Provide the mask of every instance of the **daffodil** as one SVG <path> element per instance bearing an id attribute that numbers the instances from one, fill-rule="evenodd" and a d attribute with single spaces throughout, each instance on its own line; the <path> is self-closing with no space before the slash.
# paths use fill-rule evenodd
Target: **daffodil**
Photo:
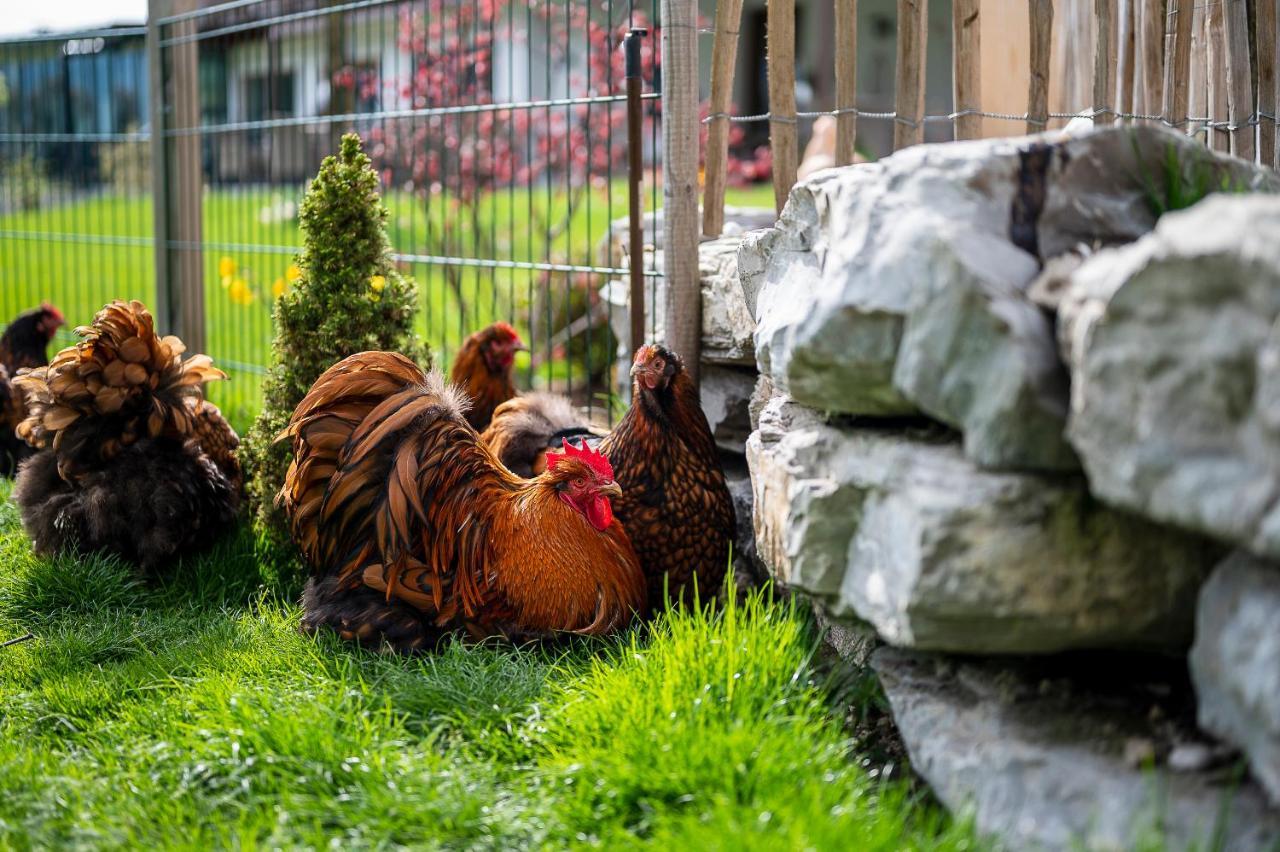
<path id="1" fill-rule="evenodd" d="M 244 306 L 251 304 L 256 298 L 252 290 L 242 278 L 235 278 L 231 283 L 229 289 L 229 296 L 234 303 Z"/>
<path id="2" fill-rule="evenodd" d="M 294 264 L 290 264 L 286 271 L 286 278 L 289 283 L 293 283 L 299 280 L 302 274 L 298 266 Z"/>
<path id="3" fill-rule="evenodd" d="M 286 280 L 283 278 L 277 278 L 272 285 L 272 290 L 273 298 L 278 299 L 285 293 L 288 287 Z"/>
<path id="4" fill-rule="evenodd" d="M 230 278 L 235 275 L 237 267 L 233 259 L 223 256 L 219 262 L 219 275 L 225 280 Z"/>
<path id="5" fill-rule="evenodd" d="M 370 280 L 370 288 L 376 293 L 380 293 L 384 290 L 386 283 L 385 277 L 381 275 L 373 275 Z"/>

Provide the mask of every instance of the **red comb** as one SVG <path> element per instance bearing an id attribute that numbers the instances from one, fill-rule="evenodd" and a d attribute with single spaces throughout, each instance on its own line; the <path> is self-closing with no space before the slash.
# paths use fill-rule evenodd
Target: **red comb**
<path id="1" fill-rule="evenodd" d="M 503 321 L 493 323 L 493 327 L 500 336 L 504 336 L 512 340 L 518 340 L 519 336 L 515 329 L 508 323 Z"/>
<path id="2" fill-rule="evenodd" d="M 582 461 L 594 470 L 599 477 L 611 482 L 615 476 L 607 458 L 602 454 L 587 446 L 584 440 L 581 448 L 575 447 L 566 439 L 562 439 L 563 453 L 547 453 L 548 468 L 554 469 L 558 463 L 566 458 L 574 458 Z"/>

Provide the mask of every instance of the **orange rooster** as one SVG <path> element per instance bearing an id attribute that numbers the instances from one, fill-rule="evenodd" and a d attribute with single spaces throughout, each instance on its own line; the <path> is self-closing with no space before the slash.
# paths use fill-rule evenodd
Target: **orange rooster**
<path id="1" fill-rule="evenodd" d="M 21 467 L 13 495 L 38 553 L 47 554 L 73 548 L 110 550 L 153 570 L 181 554 L 202 547 L 232 525 L 238 507 L 240 472 L 233 452 L 239 440 L 215 407 L 203 399 L 203 383 L 225 377 L 204 354 L 182 360 L 184 346 L 177 337 L 157 337 L 151 315 L 141 303 L 116 301 L 103 308 L 90 326 L 75 329 L 84 340 L 59 352 L 48 366 L 25 371 L 15 381 L 25 395 L 27 414 L 17 433 L 38 452 Z"/>
<path id="2" fill-rule="evenodd" d="M 471 406 L 466 416 L 467 422 L 478 432 L 483 431 L 488 425 L 497 407 L 517 394 L 512 378 L 512 367 L 516 351 L 529 351 L 512 326 L 504 322 L 497 322 L 472 334 L 464 341 L 455 358 L 450 379 L 470 398 Z"/>
<path id="3" fill-rule="evenodd" d="M 292 439 L 294 454 L 280 497 L 294 537 L 314 572 L 304 595 L 304 628 L 331 627 L 345 638 L 406 651 L 430 649 L 445 633 L 461 630 L 472 637 L 540 638 L 562 633 L 601 634 L 623 627 L 645 604 L 645 582 L 633 549 L 609 503 L 620 494 L 607 459 L 594 451 L 569 447 L 549 460 L 548 469 L 534 480 L 522 480 L 504 468 L 465 420 L 465 400 L 436 373 L 425 374 L 405 356 L 367 351 L 347 358 L 325 371 L 299 405 L 282 437 Z"/>
<path id="4" fill-rule="evenodd" d="M 701 407 L 698 391 L 675 353 L 659 345 L 650 345 L 639 348 L 632 365 L 633 399 L 627 414 L 599 446 L 616 468 L 623 493 L 614 507 L 635 548 L 648 577 L 648 598 L 651 608 L 658 609 L 667 601 L 691 597 L 689 588 L 696 577 L 699 594 L 704 601 L 718 593 L 727 568 L 736 527 L 734 508 L 709 426 Z"/>

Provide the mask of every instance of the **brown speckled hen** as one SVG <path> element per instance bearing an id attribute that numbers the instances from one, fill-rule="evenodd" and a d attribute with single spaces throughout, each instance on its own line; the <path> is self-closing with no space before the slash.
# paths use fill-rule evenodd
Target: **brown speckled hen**
<path id="1" fill-rule="evenodd" d="M 622 522 L 647 574 L 650 607 L 656 610 L 669 601 L 692 599 L 691 588 L 695 577 L 700 599 L 706 601 L 718 594 L 729 563 L 731 544 L 735 531 L 735 513 L 711 431 L 700 405 L 699 394 L 677 355 L 663 346 L 652 345 L 639 348 L 633 362 L 633 401 L 626 415 L 599 446 L 612 462 L 624 495 L 615 502 L 615 511 Z"/>
<path id="2" fill-rule="evenodd" d="M 602 634 L 625 626 L 644 607 L 645 581 L 625 532 L 613 517 L 610 500 L 619 494 L 607 459 L 592 451 L 575 449 L 549 458 L 548 470 L 533 480 L 523 480 L 505 469 L 465 420 L 465 400 L 436 373 L 428 375 L 405 357 L 384 351 L 352 355 L 324 372 L 298 406 L 283 437 L 293 440 L 294 457 L 280 495 L 293 535 L 314 572 L 304 594 L 304 628 L 331 627 L 343 637 L 377 648 L 385 643 L 400 651 L 430 650 L 445 633 L 460 631 L 472 637 L 544 638 L 563 633 Z"/>
<path id="3" fill-rule="evenodd" d="M 451 373 L 451 380 L 469 399 L 471 404 L 465 419 L 478 432 L 482 432 L 488 426 L 496 408 L 518 394 L 511 375 L 515 352 L 528 350 L 513 327 L 504 322 L 497 322 L 470 335 L 463 343 L 455 357 Z"/>
<path id="4" fill-rule="evenodd" d="M 154 571 L 179 556 L 207 545 L 233 524 L 239 499 L 240 472 L 233 453 L 238 439 L 216 408 L 202 398 L 204 382 L 225 377 L 204 354 L 182 360 L 184 346 L 177 337 L 157 337 L 151 315 L 141 303 L 116 301 L 103 308 L 90 326 L 75 329 L 83 341 L 59 352 L 48 366 L 34 368 L 14 380 L 25 394 L 27 414 L 17 431 L 38 452 L 21 466 L 13 495 L 38 553 L 47 554 L 71 549 L 111 551 Z"/>

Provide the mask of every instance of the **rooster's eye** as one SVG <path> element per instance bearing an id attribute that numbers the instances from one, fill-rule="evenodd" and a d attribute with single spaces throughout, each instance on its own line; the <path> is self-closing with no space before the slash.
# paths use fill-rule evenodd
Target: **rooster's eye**
<path id="1" fill-rule="evenodd" d="M 578 478 L 573 480 L 573 487 L 580 489 L 585 487 L 586 483 L 585 478 Z"/>

